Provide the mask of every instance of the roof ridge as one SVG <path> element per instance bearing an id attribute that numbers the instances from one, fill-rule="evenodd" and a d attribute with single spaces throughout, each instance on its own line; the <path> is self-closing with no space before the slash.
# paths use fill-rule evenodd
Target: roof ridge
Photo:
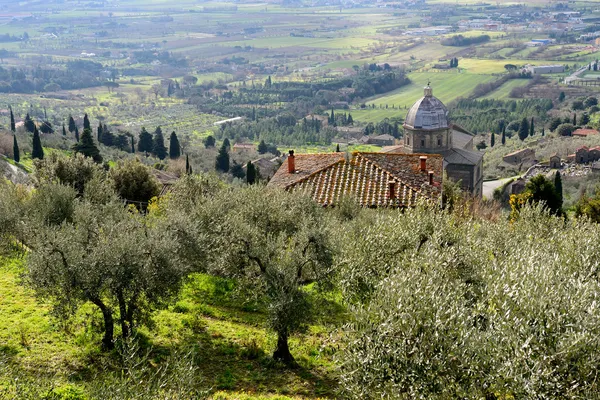
<path id="1" fill-rule="evenodd" d="M 332 167 L 337 164 L 344 162 L 346 162 L 346 161 L 342 156 L 342 158 L 326 166 L 315 171 L 310 174 L 303 177 L 291 183 L 284 187 L 284 189 L 287 189 L 298 184 L 303 182 L 324 171 Z"/>

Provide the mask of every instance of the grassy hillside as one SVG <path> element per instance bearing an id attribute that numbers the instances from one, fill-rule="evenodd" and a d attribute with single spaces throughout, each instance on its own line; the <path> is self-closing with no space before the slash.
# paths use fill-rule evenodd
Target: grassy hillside
<path id="1" fill-rule="evenodd" d="M 284 369 L 272 362 L 270 357 L 276 338 L 263 328 L 264 314 L 257 305 L 236 303 L 230 283 L 201 275 L 192 276 L 175 306 L 152 315 L 154 329 L 139 329 L 138 336 L 143 347 L 139 350 L 140 354 L 148 354 L 144 367 L 152 371 L 158 371 L 158 365 L 172 354 L 193 354 L 194 378 L 202 390 L 206 390 L 213 399 L 279 399 L 328 398 L 334 395 L 333 367 L 327 322 L 311 327 L 307 334 L 291 339 L 291 349 L 300 365 L 299 369 Z M 62 324 L 52 316 L 50 307 L 21 284 L 20 275 L 24 267 L 24 260 L 16 258 L 0 258 L 0 314 L 3 322 L 0 326 L 0 398 L 29 398 L 25 387 L 18 384 L 17 377 L 23 382 L 34 382 L 39 394 L 48 393 L 53 388 L 90 394 L 97 393 L 98 387 L 113 379 L 111 374 L 119 367 L 119 353 L 101 354 L 97 348 L 101 318 L 95 310 L 84 308 L 67 324 Z M 92 323 L 85 323 L 84 317 L 92 314 Z M 338 315 L 333 307 L 332 314 Z"/>

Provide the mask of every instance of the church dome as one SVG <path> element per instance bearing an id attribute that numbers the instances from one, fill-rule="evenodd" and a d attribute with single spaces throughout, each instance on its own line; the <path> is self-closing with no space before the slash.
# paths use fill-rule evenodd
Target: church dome
<path id="1" fill-rule="evenodd" d="M 424 97 L 419 100 L 412 106 L 407 115 L 405 120 L 404 125 L 415 129 L 431 130 L 444 129 L 449 127 L 448 112 L 445 106 L 440 100 L 433 96 L 431 87 L 427 86 L 424 90 Z"/>

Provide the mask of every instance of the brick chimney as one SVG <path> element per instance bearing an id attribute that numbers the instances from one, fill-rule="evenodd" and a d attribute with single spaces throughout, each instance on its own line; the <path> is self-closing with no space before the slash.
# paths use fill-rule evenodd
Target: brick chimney
<path id="1" fill-rule="evenodd" d="M 391 182 L 388 182 L 389 195 L 389 199 L 393 200 L 396 199 L 396 183 L 393 181 L 389 181 Z"/>
<path id="2" fill-rule="evenodd" d="M 427 156 L 420 156 L 420 171 L 424 172 L 425 171 L 427 170 L 426 166 Z"/>
<path id="3" fill-rule="evenodd" d="M 434 171 L 430 171 L 428 172 L 429 178 L 429 184 L 432 185 L 434 184 Z"/>
<path id="4" fill-rule="evenodd" d="M 296 172 L 295 167 L 295 161 L 294 150 L 289 150 L 289 155 L 287 159 L 288 165 L 288 171 L 290 174 L 294 174 Z"/>

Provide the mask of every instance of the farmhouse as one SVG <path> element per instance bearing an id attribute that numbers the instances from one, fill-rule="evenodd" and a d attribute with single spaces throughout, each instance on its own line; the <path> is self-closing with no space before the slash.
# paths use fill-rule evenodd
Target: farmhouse
<path id="1" fill-rule="evenodd" d="M 525 148 L 508 154 L 503 157 L 503 161 L 509 164 L 520 164 L 524 162 L 529 162 L 534 160 L 535 156 L 535 151 L 529 148 Z"/>
<path id="2" fill-rule="evenodd" d="M 549 167 L 553 169 L 557 169 L 561 167 L 561 160 L 560 156 L 556 153 L 552 155 L 549 160 Z"/>
<path id="3" fill-rule="evenodd" d="M 566 70 L 565 69 L 564 65 L 554 65 L 536 66 L 530 65 L 526 67 L 525 68 L 525 72 L 529 72 L 533 75 L 547 74 L 562 73 Z"/>
<path id="4" fill-rule="evenodd" d="M 585 163 L 594 162 L 600 160 L 600 145 L 592 148 L 588 148 L 587 146 L 582 146 L 575 151 L 574 158 L 576 163 L 585 164 Z"/>
<path id="5" fill-rule="evenodd" d="M 250 143 L 235 143 L 233 146 L 233 150 L 234 152 L 249 151 L 253 151 L 257 148 L 256 147 L 254 144 Z"/>
<path id="6" fill-rule="evenodd" d="M 381 134 L 383 135 L 372 136 L 367 138 L 367 143 L 379 146 L 389 146 L 394 145 L 395 141 L 394 137 L 388 134 Z"/>
<path id="7" fill-rule="evenodd" d="M 424 154 L 392 154 L 356 152 L 349 156 L 344 153 L 314 154 L 303 154 L 297 155 L 291 150 L 287 159 L 266 186 L 283 188 L 291 192 L 302 192 L 310 194 L 313 199 L 324 206 L 335 206 L 345 197 L 353 197 L 362 207 L 391 207 L 398 208 L 414 206 L 420 199 L 432 201 L 436 201 L 440 198 L 443 167 L 443 159 L 440 155 Z"/>
<path id="8" fill-rule="evenodd" d="M 592 135 L 598 135 L 600 132 L 594 129 L 587 129 L 581 128 L 572 132 L 572 136 L 582 137 L 586 137 Z"/>

